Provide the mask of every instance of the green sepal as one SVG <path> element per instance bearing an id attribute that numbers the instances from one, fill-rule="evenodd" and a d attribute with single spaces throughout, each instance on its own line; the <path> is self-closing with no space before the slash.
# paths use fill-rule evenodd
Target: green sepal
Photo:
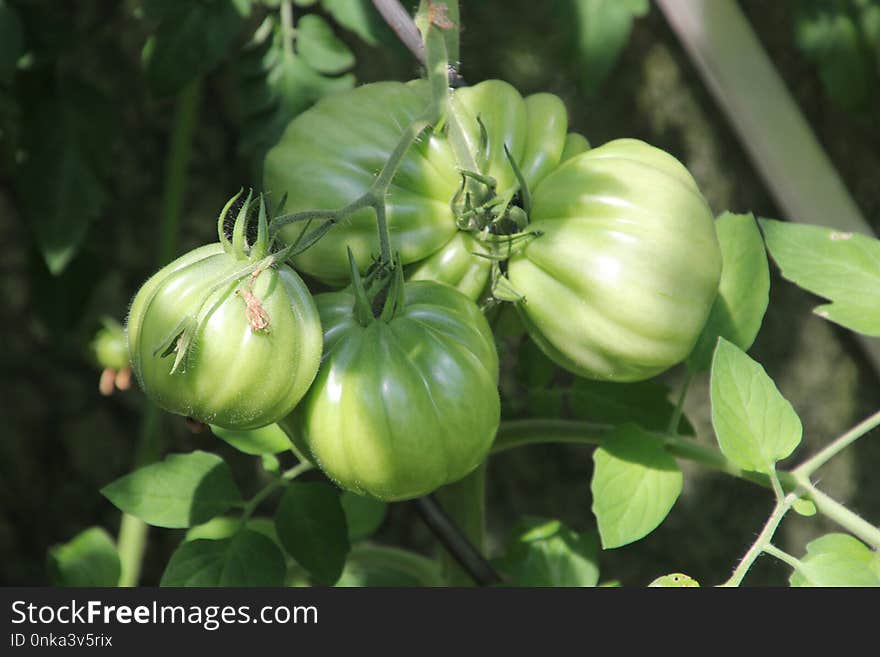
<path id="1" fill-rule="evenodd" d="M 396 265 L 392 272 L 392 277 L 380 317 L 383 322 L 389 322 L 395 317 L 399 309 L 403 308 L 405 296 L 403 270 L 398 258 L 395 258 Z"/>
<path id="2" fill-rule="evenodd" d="M 243 192 L 243 188 L 241 188 L 234 196 L 227 201 L 220 214 L 218 220 L 218 238 L 224 250 L 228 254 L 232 254 L 232 246 L 226 235 L 225 226 L 225 219 L 230 209 L 240 197 Z"/>
<path id="3" fill-rule="evenodd" d="M 247 258 L 248 246 L 246 240 L 246 234 L 248 219 L 253 192 L 252 188 L 240 209 L 233 228 L 232 248 L 233 254 L 236 258 L 242 260 Z"/>
<path id="4" fill-rule="evenodd" d="M 371 304 L 368 297 L 356 263 L 350 247 L 347 247 L 348 256 L 350 265 L 351 283 L 351 288 L 355 297 L 354 313 L 356 319 L 361 326 L 368 326 L 375 318 L 372 311 Z"/>
<path id="5" fill-rule="evenodd" d="M 253 260 L 258 260 L 267 256 L 269 250 L 268 227 L 267 211 L 264 197 L 260 193 L 259 202 L 258 227 L 256 240 L 251 249 L 249 257 Z"/>
<path id="6" fill-rule="evenodd" d="M 496 261 L 492 266 L 492 275 L 491 292 L 493 297 L 498 300 L 518 303 L 525 300 L 524 295 L 518 293 L 509 280 L 505 275 L 501 273 L 499 264 Z"/>
<path id="7" fill-rule="evenodd" d="M 479 129 L 479 143 L 478 152 L 476 158 L 477 163 L 480 169 L 484 170 L 488 169 L 490 160 L 489 147 L 489 140 L 488 131 L 479 113 L 476 118 Z"/>
<path id="8" fill-rule="evenodd" d="M 172 374 L 178 371 L 185 372 L 186 357 L 195 336 L 197 325 L 196 321 L 192 316 L 187 316 L 178 323 L 178 324 L 171 332 L 153 351 L 153 356 L 159 355 L 164 358 L 176 352 L 175 359 L 170 372 Z"/>
<path id="9" fill-rule="evenodd" d="M 503 147 L 506 159 L 511 167 L 518 182 L 521 201 L 527 217 L 531 207 L 531 197 L 527 182 L 515 160 L 511 154 L 506 142 Z"/>

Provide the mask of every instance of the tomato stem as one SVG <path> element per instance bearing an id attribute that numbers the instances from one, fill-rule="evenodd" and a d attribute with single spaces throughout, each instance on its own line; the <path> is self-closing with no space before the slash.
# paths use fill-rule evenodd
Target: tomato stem
<path id="1" fill-rule="evenodd" d="M 484 557 L 478 547 L 474 545 L 456 524 L 432 495 L 416 499 L 417 509 L 421 518 L 437 537 L 449 553 L 477 584 L 485 586 L 501 583 L 501 578 Z"/>

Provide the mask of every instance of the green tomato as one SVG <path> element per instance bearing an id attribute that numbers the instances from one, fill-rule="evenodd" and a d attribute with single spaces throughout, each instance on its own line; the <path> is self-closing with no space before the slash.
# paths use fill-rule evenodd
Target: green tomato
<path id="1" fill-rule="evenodd" d="M 488 252 L 468 233 L 459 230 L 445 246 L 433 255 L 410 268 L 408 275 L 409 280 L 432 280 L 451 285 L 472 300 L 477 300 L 486 287 L 490 276 L 491 260 L 483 256 Z"/>
<path id="2" fill-rule="evenodd" d="M 247 263 L 225 251 L 220 242 L 195 249 L 161 269 L 145 283 L 133 300 L 127 323 L 128 345 L 135 374 L 143 390 L 160 408 L 228 429 L 244 430 L 264 426 L 287 416 L 304 395 L 318 370 L 322 346 L 320 321 L 312 297 L 298 275 L 288 266 L 269 267 L 254 278 L 252 290 L 247 290 L 252 278 L 227 284 L 212 292 L 217 283 Z M 196 332 L 183 369 L 171 372 L 174 359 L 157 353 L 174 335 L 184 318 L 198 314 L 203 320 Z M 260 331 L 251 316 L 259 311 L 268 325 Z"/>
<path id="3" fill-rule="evenodd" d="M 430 90 L 425 81 L 372 83 L 325 98 L 290 122 L 279 143 L 266 154 L 263 187 L 278 198 L 287 193 L 286 212 L 342 208 L 365 193 L 395 148 L 405 128 L 429 106 Z M 451 204 L 461 184 L 458 166 L 444 132 L 427 134 L 410 148 L 391 184 L 385 201 L 392 248 L 405 266 L 420 262 L 418 278 L 433 278 L 456 286 L 475 299 L 484 288 L 475 289 L 477 278 L 488 280 L 489 265 L 478 255 L 462 260 L 463 246 L 477 252 L 465 239 L 456 239 L 458 228 Z M 455 91 L 453 101 L 461 119 L 466 140 L 478 155 L 480 172 L 497 178 L 497 194 L 512 194 L 519 183 L 503 149 L 506 144 L 530 189 L 559 164 L 567 142 L 567 113 L 560 98 L 543 92 L 523 98 L 510 84 L 496 79 Z M 292 260 L 296 268 L 332 285 L 342 285 L 350 279 L 346 248 L 350 247 L 362 272 L 379 252 L 375 214 L 370 208 L 360 210 L 330 230 L 319 242 Z M 305 228 L 302 224 L 289 224 L 280 230 L 280 239 L 287 245 L 299 238 Z M 438 274 L 436 263 L 456 260 L 457 272 Z M 471 282 L 460 285 L 463 276 Z"/>
<path id="4" fill-rule="evenodd" d="M 115 370 L 121 370 L 129 366 L 129 355 L 124 327 L 115 319 L 105 316 L 102 320 L 103 326 L 96 333 L 90 344 L 92 355 L 95 361 L 100 367 Z"/>
<path id="5" fill-rule="evenodd" d="M 279 143 L 266 154 L 263 187 L 278 198 L 287 193 L 286 212 L 341 208 L 366 192 L 396 146 L 405 128 L 425 110 L 429 103 L 430 93 L 426 82 L 378 82 L 326 97 L 290 122 Z M 452 152 L 444 137 L 428 134 L 410 148 L 391 184 L 386 200 L 387 217 L 393 250 L 399 253 L 402 264 L 409 264 L 429 256 L 447 243 L 458 230 L 449 203 L 461 183 Z M 364 270 L 379 251 L 375 214 L 368 208 L 356 212 L 339 225 L 335 226 L 312 247 L 292 260 L 296 268 L 326 282 L 337 283 L 349 280 L 349 269 L 346 247 L 350 247 L 359 266 Z M 289 224 L 280 231 L 281 240 L 288 244 L 298 238 L 304 229 L 302 224 Z"/>
<path id="6" fill-rule="evenodd" d="M 525 298 L 518 306 L 530 335 L 551 359 L 571 372 L 590 378 L 615 381 L 635 381 L 650 378 L 686 358 L 704 326 L 718 289 L 722 258 L 711 213 L 688 170 L 672 156 L 639 140 L 622 139 L 572 157 L 545 178 L 533 193 L 530 229 L 541 233 L 508 262 L 508 276 L 513 286 Z"/>
<path id="7" fill-rule="evenodd" d="M 313 386 L 288 421 L 293 441 L 334 481 L 344 489 L 389 501 L 414 498 L 466 476 L 486 458 L 499 425 L 498 358 L 490 328 L 475 304 L 453 288 L 430 281 L 417 281 L 404 284 L 404 302 L 391 320 L 377 319 L 360 324 L 356 319 L 354 294 L 349 290 L 318 295 L 316 301 L 324 329 L 324 359 Z"/>

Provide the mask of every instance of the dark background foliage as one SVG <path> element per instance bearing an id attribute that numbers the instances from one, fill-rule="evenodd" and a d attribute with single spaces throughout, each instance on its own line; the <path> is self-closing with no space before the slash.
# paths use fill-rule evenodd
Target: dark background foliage
<path id="1" fill-rule="evenodd" d="M 87 348 L 104 314 L 123 320 L 131 295 L 158 264 L 158 235 L 177 94 L 203 75 L 175 255 L 215 238 L 215 219 L 222 205 L 239 187 L 257 184 L 260 156 L 287 120 L 328 90 L 381 79 L 408 79 L 419 74 L 417 64 L 364 2 L 329 2 L 292 11 L 296 20 L 306 11 L 323 17 L 355 57 L 306 54 L 285 62 L 276 27 L 252 40 L 265 14 L 277 15 L 277 2 L 206 0 L 195 2 L 88 0 L 0 0 L 0 203 L 2 367 L 0 393 L 0 585 L 46 583 L 46 550 L 96 523 L 115 533 L 120 514 L 97 490 L 131 469 L 142 420 L 143 398 L 136 389 L 102 398 L 96 389 L 99 372 Z M 692 170 L 713 209 L 781 216 L 740 144 L 655 6 L 635 21 L 616 64 L 587 57 L 586 27 L 569 0 L 484 2 L 462 3 L 461 72 L 468 82 L 503 77 L 525 93 L 548 90 L 564 98 L 574 126 L 596 144 L 621 136 L 641 138 L 675 154 Z M 876 60 L 865 59 L 862 41 L 830 38 L 817 17 L 832 3 L 743 1 L 739 2 L 867 219 L 880 230 L 880 132 Z M 765 367 L 804 420 L 806 449 L 821 445 L 878 406 L 878 379 L 849 335 L 809 313 L 816 300 L 773 275 L 770 309 L 752 354 Z M 773 503 L 765 491 L 694 468 L 686 468 L 684 493 L 665 523 L 645 540 L 601 555 L 602 578 L 640 586 L 663 573 L 681 570 L 706 583 L 721 581 L 752 540 Z M 526 448 L 492 458 L 489 467 L 490 548 L 496 549 L 523 513 L 557 517 L 578 530 L 591 527 L 589 481 L 592 465 L 589 449 L 553 445 Z M 824 470 L 823 488 L 869 518 L 880 518 L 880 444 L 866 439 Z M 566 413 L 544 384 L 519 375 L 530 349 L 516 339 L 503 343 L 508 413 L 516 416 Z M 244 492 L 259 487 L 259 464 L 206 433 L 190 434 L 180 417 L 162 416 L 160 432 L 165 451 L 209 449 L 229 459 Z M 377 539 L 431 553 L 435 545 L 409 504 L 393 505 Z M 154 585 L 182 533 L 152 529 L 143 582 Z M 807 540 L 831 529 L 822 520 L 792 517 L 782 526 L 782 547 L 798 554 Z M 701 439 L 711 439 L 705 379 L 694 385 L 686 410 Z M 746 582 L 750 584 L 784 584 L 788 571 L 768 560 L 760 560 Z"/>

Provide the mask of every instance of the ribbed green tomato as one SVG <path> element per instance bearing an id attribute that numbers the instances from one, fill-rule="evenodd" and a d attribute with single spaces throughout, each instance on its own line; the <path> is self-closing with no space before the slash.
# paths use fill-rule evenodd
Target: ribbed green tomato
<path id="1" fill-rule="evenodd" d="M 710 210 L 687 169 L 672 156 L 639 140 L 621 139 L 570 158 L 544 179 L 533 192 L 530 230 L 542 233 L 508 261 L 508 276 L 515 290 L 526 297 L 518 306 L 530 335 L 551 359 L 570 371 L 586 377 L 616 381 L 635 381 L 652 377 L 684 359 L 690 353 L 704 325 L 717 292 L 721 268 L 721 255 Z"/>
<path id="2" fill-rule="evenodd" d="M 275 266 L 261 272 L 249 289 L 250 277 L 240 282 L 232 282 L 211 293 L 212 288 L 222 279 L 247 264 L 224 250 L 223 245 L 216 243 L 193 250 L 161 269 L 142 286 L 132 302 L 127 323 L 128 342 L 133 368 L 144 392 L 162 409 L 230 429 L 246 429 L 260 427 L 276 421 L 290 413 L 308 389 L 318 369 L 322 346 L 321 325 L 313 299 L 299 276 L 288 266 Z M 182 320 L 199 312 L 203 320 L 193 338 L 184 369 L 171 372 L 174 355 L 163 357 L 155 351 L 173 338 Z M 267 326 L 258 331 L 250 318 L 255 312 Z"/>
<path id="3" fill-rule="evenodd" d="M 266 155 L 263 188 L 278 198 L 287 193 L 286 212 L 341 208 L 365 193 L 399 141 L 404 129 L 428 107 L 430 91 L 426 82 L 377 82 L 324 98 L 290 123 L 281 139 Z M 478 156 L 480 172 L 497 178 L 497 194 L 513 193 L 518 182 L 504 152 L 505 143 L 531 189 L 558 164 L 566 144 L 567 114 L 560 98 L 543 92 L 524 98 L 507 82 L 491 80 L 455 91 L 454 98 L 467 139 Z M 463 240 L 454 239 L 459 229 L 450 203 L 462 184 L 458 166 L 444 132 L 425 136 L 409 150 L 389 188 L 386 206 L 392 246 L 405 266 L 430 258 L 435 262 L 461 259 Z M 350 275 L 345 247 L 350 247 L 362 271 L 379 251 L 374 212 L 364 208 L 330 230 L 318 243 L 293 259 L 296 268 L 331 284 L 344 284 Z M 303 224 L 287 224 L 279 234 L 285 244 L 296 240 L 304 229 Z M 479 256 L 471 256 L 473 273 L 488 274 L 488 267 Z M 473 285 L 464 286 L 470 298 L 476 298 L 482 290 Z M 481 148 L 481 121 L 488 138 Z M 436 269 L 427 262 L 421 277 Z M 437 279 L 449 283 L 449 275 Z"/>
<path id="4" fill-rule="evenodd" d="M 314 384 L 288 421 L 294 441 L 342 488 L 388 501 L 415 498 L 464 477 L 486 458 L 499 424 L 498 358 L 490 328 L 475 304 L 453 288 L 430 281 L 415 281 L 404 285 L 404 302 L 391 320 L 375 319 L 362 325 L 356 319 L 354 294 L 349 290 L 315 296 L 324 329 L 324 358 Z"/>
<path id="5" fill-rule="evenodd" d="M 429 103 L 429 90 L 426 82 L 401 83 L 388 81 L 370 84 L 326 97 L 291 122 L 279 142 L 268 153 L 265 162 L 263 187 L 277 198 L 287 192 L 286 212 L 318 209 L 338 209 L 360 197 L 368 189 L 396 146 L 405 128 L 425 110 Z M 387 216 L 393 249 L 405 265 L 428 257 L 448 242 L 457 230 L 449 203 L 461 183 L 452 152 L 444 138 L 432 135 L 424 137 L 409 150 L 391 184 L 386 201 Z M 296 268 L 331 284 L 346 281 L 350 275 L 346 247 L 350 247 L 360 268 L 366 268 L 379 251 L 375 215 L 370 208 L 357 212 L 329 231 L 320 241 L 293 260 Z M 297 240 L 303 229 L 302 225 L 290 224 L 281 229 L 280 238 L 287 243 Z"/>

